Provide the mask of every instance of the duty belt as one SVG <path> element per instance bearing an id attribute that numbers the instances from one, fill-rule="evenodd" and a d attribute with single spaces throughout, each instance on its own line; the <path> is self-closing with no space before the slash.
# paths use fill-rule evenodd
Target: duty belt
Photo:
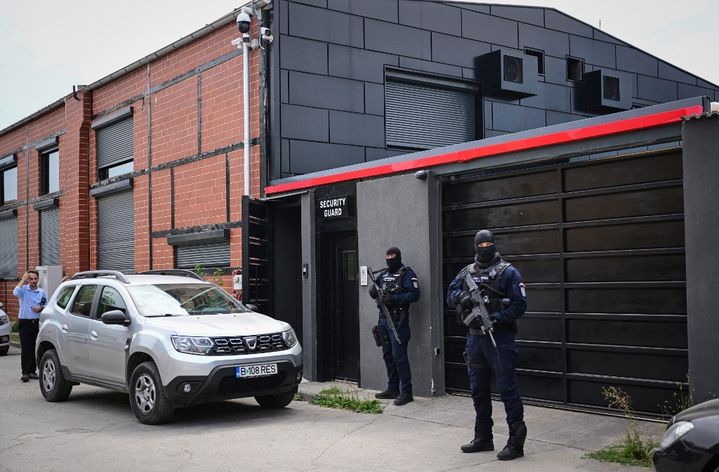
<path id="1" fill-rule="evenodd" d="M 472 335 L 485 335 L 485 333 L 480 329 L 473 328 L 469 328 L 469 334 Z"/>

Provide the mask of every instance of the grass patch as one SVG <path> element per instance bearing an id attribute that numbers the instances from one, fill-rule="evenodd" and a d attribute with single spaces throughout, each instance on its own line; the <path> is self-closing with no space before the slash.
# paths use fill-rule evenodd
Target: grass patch
<path id="1" fill-rule="evenodd" d="M 658 445 L 650 438 L 643 440 L 639 435 L 636 415 L 632 407 L 631 396 L 617 387 L 602 388 L 602 394 L 610 407 L 619 409 L 629 421 L 628 429 L 621 443 L 613 445 L 597 451 L 587 453 L 584 457 L 601 461 L 619 463 L 625 465 L 652 467 L 651 450 Z"/>
<path id="2" fill-rule="evenodd" d="M 605 448 L 598 451 L 590 452 L 584 457 L 600 461 L 619 463 L 625 465 L 648 467 L 653 467 L 651 456 L 651 450 L 658 445 L 650 439 L 643 441 L 639 436 L 632 437 L 626 436 L 622 443 Z"/>
<path id="3" fill-rule="evenodd" d="M 356 394 L 342 390 L 337 387 L 331 387 L 320 391 L 312 401 L 311 403 L 317 405 L 325 407 L 352 411 L 361 413 L 378 414 L 382 413 L 381 403 L 377 400 L 362 400 L 358 398 Z"/>

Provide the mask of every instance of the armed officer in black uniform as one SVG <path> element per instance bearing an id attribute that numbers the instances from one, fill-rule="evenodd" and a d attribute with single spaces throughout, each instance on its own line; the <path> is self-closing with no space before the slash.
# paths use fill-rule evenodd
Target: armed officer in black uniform
<path id="1" fill-rule="evenodd" d="M 488 230 L 482 230 L 476 233 L 474 240 L 475 262 L 462 269 L 449 286 L 446 304 L 456 308 L 461 320 L 466 320 L 475 304 L 470 295 L 466 277 L 468 273 L 487 298 L 487 308 L 492 323 L 496 349 L 490 337 L 482 331 L 480 322 L 474 319 L 469 323 L 465 355 L 468 366 L 469 380 L 476 414 L 474 439 L 460 448 L 465 453 L 494 450 L 492 430 L 493 425 L 490 389 L 490 375 L 494 373 L 498 390 L 505 408 L 507 422 L 509 426 L 509 437 L 506 447 L 496 455 L 501 460 L 511 460 L 523 456 L 523 448 L 527 433 L 527 429 L 523 419 L 524 410 L 517 383 L 516 366 L 518 352 L 514 337 L 517 331 L 516 320 L 522 316 L 526 309 L 526 290 L 520 272 L 509 263 L 504 261 L 494 245 L 494 234 Z"/>
<path id="2" fill-rule="evenodd" d="M 375 395 L 378 399 L 394 399 L 394 405 L 402 405 L 413 401 L 410 365 L 407 350 L 407 345 L 411 336 L 409 317 L 409 304 L 417 301 L 420 294 L 417 277 L 412 269 L 403 265 L 400 250 L 396 247 L 390 247 L 386 253 L 386 259 L 387 269 L 380 272 L 375 279 L 382 293 L 381 301 L 385 304 L 394 323 L 399 341 L 391 330 L 385 317 L 380 309 L 378 325 L 380 333 L 384 361 L 387 369 L 388 380 L 387 389 Z M 372 298 L 377 300 L 379 295 L 378 291 L 373 284 L 368 292 Z"/>

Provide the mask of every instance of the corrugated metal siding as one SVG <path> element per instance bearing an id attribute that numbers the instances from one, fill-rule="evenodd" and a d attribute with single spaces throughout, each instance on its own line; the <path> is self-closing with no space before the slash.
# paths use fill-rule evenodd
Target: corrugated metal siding
<path id="1" fill-rule="evenodd" d="M 55 207 L 50 209 L 44 210 L 40 212 L 41 226 L 41 265 L 60 265 L 59 229 L 59 208 Z"/>
<path id="2" fill-rule="evenodd" d="M 177 246 L 177 268 L 187 268 L 192 269 L 198 264 L 207 267 L 221 267 L 230 265 L 230 246 L 229 241 L 222 241 L 218 242 L 208 243 L 202 244 Z"/>
<path id="3" fill-rule="evenodd" d="M 475 140 L 475 95 L 471 93 L 406 83 L 388 81 L 385 88 L 386 118 L 386 140 L 388 146 L 427 149 Z"/>
<path id="4" fill-rule="evenodd" d="M 18 275 L 17 268 L 17 218 L 11 218 L 6 220 L 0 221 L 0 277 L 14 277 Z"/>
<path id="5" fill-rule="evenodd" d="M 106 167 L 114 164 L 133 159 L 133 121 L 131 117 L 96 130 L 98 168 Z"/>
<path id="6" fill-rule="evenodd" d="M 111 270 L 134 271 L 134 200 L 132 191 L 126 191 L 105 196 L 97 199 L 98 211 L 98 268 Z"/>

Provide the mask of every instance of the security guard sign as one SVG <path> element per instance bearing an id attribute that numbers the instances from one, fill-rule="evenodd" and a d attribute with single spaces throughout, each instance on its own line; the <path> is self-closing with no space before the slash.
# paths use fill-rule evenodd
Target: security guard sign
<path id="1" fill-rule="evenodd" d="M 336 197 L 326 198 L 318 200 L 317 202 L 319 213 L 324 220 L 343 218 L 349 217 L 349 196 L 338 196 Z"/>

